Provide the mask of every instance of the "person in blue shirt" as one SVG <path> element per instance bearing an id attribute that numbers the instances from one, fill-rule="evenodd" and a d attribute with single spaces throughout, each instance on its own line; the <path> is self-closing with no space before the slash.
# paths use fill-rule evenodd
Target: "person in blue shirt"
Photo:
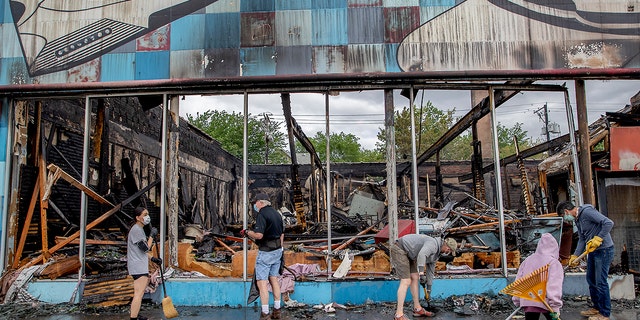
<path id="1" fill-rule="evenodd" d="M 585 251 L 588 253 L 587 262 L 586 278 L 588 285 L 593 308 L 580 312 L 584 316 L 588 316 L 590 320 L 609 320 L 611 309 L 611 305 L 609 288 L 607 280 L 610 266 L 614 256 L 614 244 L 610 234 L 614 224 L 612 220 L 602 214 L 591 205 L 587 204 L 577 207 L 568 201 L 562 201 L 557 206 L 557 213 L 560 214 L 574 216 L 578 234 L 578 242 L 575 250 L 569 261 L 569 266 L 577 266 L 578 262 L 578 256 Z"/>

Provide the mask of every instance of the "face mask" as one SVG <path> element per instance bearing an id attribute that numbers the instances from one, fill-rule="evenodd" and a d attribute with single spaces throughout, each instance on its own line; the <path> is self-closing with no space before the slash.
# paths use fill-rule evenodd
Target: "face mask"
<path id="1" fill-rule="evenodd" d="M 259 212 L 259 209 L 256 204 L 253 204 L 253 209 L 257 212 Z"/>
<path id="2" fill-rule="evenodd" d="M 565 214 L 564 216 L 564 220 L 567 222 L 572 222 L 576 219 L 575 218 L 574 216 L 569 214 Z"/>
<path id="3" fill-rule="evenodd" d="M 151 221 L 151 220 L 150 216 L 146 215 L 148 216 L 144 216 L 143 219 L 143 223 L 144 225 L 148 225 Z"/>

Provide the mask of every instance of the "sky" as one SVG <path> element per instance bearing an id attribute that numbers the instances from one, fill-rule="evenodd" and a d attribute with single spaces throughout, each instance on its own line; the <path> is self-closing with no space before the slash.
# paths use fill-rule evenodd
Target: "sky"
<path id="1" fill-rule="evenodd" d="M 383 91 L 343 92 L 336 96 L 330 96 L 329 103 L 330 122 L 329 126 L 332 133 L 350 133 L 358 137 L 362 147 L 366 149 L 374 149 L 377 141 L 377 134 L 384 125 L 384 104 Z M 563 92 L 549 92 L 529 91 L 520 93 L 496 109 L 497 121 L 507 127 L 513 127 L 518 122 L 533 140 L 546 139 L 542 134 L 544 125 L 542 108 L 547 104 L 549 122 L 559 124 L 560 133 L 551 135 L 551 139 L 569 132 Z M 640 80 L 585 80 L 588 117 L 589 124 L 608 112 L 615 112 L 630 104 L 630 98 L 640 91 Z M 323 94 L 311 93 L 291 93 L 292 114 L 307 136 L 312 138 L 318 131 L 325 132 L 325 98 Z M 244 95 L 230 96 L 187 96 L 180 102 L 180 115 L 186 119 L 187 114 L 195 115 L 211 109 L 242 113 L 244 105 Z M 418 92 L 415 98 L 416 105 L 430 101 L 436 107 L 443 110 L 456 110 L 455 117 L 463 117 L 471 108 L 471 92 L 462 90 L 427 90 Z M 282 122 L 282 130 L 286 133 L 280 94 L 250 94 L 249 99 L 249 115 L 262 119 L 265 112 L 272 121 Z M 574 81 L 546 81 L 535 84 L 566 84 L 575 119 L 577 117 L 575 101 Z M 409 106 L 409 100 L 400 95 L 400 90 L 394 90 L 394 103 L 396 111 Z M 577 118 L 575 124 L 577 130 Z"/>

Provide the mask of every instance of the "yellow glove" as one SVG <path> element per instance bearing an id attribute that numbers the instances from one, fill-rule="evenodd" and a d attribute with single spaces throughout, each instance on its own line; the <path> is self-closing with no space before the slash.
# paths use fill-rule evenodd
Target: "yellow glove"
<path id="1" fill-rule="evenodd" d="M 569 260 L 568 265 L 571 267 L 577 267 L 579 263 L 578 256 L 572 254 Z"/>
<path id="2" fill-rule="evenodd" d="M 594 251 L 601 245 L 603 240 L 602 238 L 598 236 L 594 236 L 592 239 L 587 242 L 585 252 L 586 250 L 589 254 L 590 253 Z"/>

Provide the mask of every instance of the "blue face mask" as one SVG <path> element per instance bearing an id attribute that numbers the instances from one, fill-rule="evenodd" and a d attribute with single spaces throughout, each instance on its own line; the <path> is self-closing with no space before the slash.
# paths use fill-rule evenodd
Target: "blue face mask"
<path id="1" fill-rule="evenodd" d="M 259 209 L 256 204 L 253 204 L 253 209 L 257 212 L 259 212 Z"/>
<path id="2" fill-rule="evenodd" d="M 564 217 L 564 221 L 569 222 L 574 222 L 575 218 L 574 216 L 569 214 L 565 214 Z"/>

